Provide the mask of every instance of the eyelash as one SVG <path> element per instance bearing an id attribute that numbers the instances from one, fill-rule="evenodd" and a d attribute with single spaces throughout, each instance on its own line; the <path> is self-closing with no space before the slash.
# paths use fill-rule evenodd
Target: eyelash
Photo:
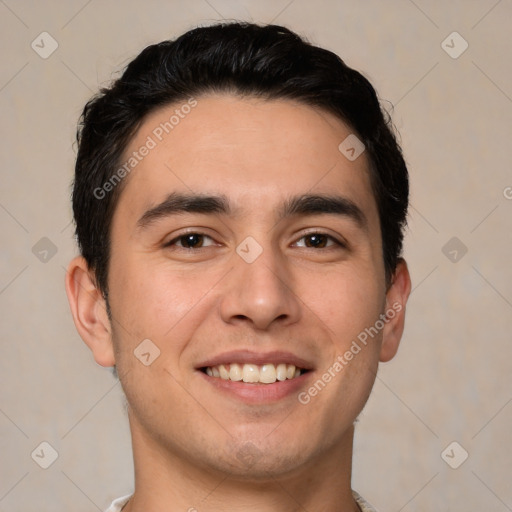
<path id="1" fill-rule="evenodd" d="M 205 249 L 209 247 L 200 247 L 196 249 L 192 247 L 184 247 L 176 246 L 174 243 L 188 236 L 193 235 L 197 235 L 205 237 L 211 240 L 214 239 L 205 233 L 192 231 L 191 232 L 185 233 L 176 237 L 164 245 L 166 248 L 170 247 L 175 246 L 186 251 L 193 251 L 198 250 Z M 338 245 L 341 248 L 347 248 L 346 244 L 337 239 L 331 235 L 320 231 L 315 231 L 303 235 L 296 241 L 309 237 L 316 235 L 325 236 L 334 243 L 329 246 L 325 247 L 321 247 L 320 249 L 328 249 Z M 304 247 L 310 249 L 315 249 L 315 247 Z"/>

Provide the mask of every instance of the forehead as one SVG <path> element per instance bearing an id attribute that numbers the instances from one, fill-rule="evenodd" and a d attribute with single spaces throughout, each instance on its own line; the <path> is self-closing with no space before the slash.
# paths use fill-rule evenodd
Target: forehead
<path id="1" fill-rule="evenodd" d="M 117 210 L 128 206 L 130 211 L 142 211 L 175 191 L 227 195 L 239 213 L 256 208 L 262 213 L 272 206 L 272 200 L 302 193 L 328 193 L 336 191 L 354 200 L 363 209 L 370 209 L 369 216 L 376 213 L 368 170 L 368 162 L 364 153 L 354 161 L 347 159 L 337 148 L 353 131 L 337 117 L 325 111 L 292 100 L 264 100 L 252 97 L 242 98 L 223 94 L 206 96 L 162 107 L 146 118 L 125 151 L 122 161 L 136 164 L 127 176 Z"/>

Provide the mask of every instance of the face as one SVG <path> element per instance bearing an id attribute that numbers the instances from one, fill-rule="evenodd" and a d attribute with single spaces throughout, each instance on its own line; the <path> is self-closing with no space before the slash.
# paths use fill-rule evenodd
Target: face
<path id="1" fill-rule="evenodd" d="M 179 457 L 199 466 L 243 476 L 279 475 L 306 467 L 326 454 L 340 451 L 370 393 L 379 361 L 391 358 L 398 346 L 404 294 L 395 284 L 386 289 L 379 220 L 365 153 L 351 162 L 337 147 L 352 132 L 343 122 L 326 112 L 287 100 L 266 101 L 222 95 L 196 97 L 197 104 L 165 133 L 161 127 L 181 105 L 166 106 L 147 118 L 127 148 L 125 158 L 145 152 L 127 178 L 112 221 L 109 275 L 109 300 L 113 318 L 111 329 L 115 362 L 128 402 L 132 432 L 157 448 L 161 457 Z M 393 319 L 383 316 L 391 310 Z"/>

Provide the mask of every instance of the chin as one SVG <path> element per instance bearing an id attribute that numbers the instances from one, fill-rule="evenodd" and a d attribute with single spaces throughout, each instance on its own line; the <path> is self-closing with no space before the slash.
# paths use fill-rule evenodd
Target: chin
<path id="1" fill-rule="evenodd" d="M 228 474 L 230 479 L 244 482 L 259 483 L 267 483 L 283 477 L 290 476 L 305 463 L 305 458 L 304 454 L 256 454 L 256 458 L 253 453 L 241 450 L 231 461 L 226 460 L 218 469 Z"/>
<path id="2" fill-rule="evenodd" d="M 232 478 L 243 481 L 267 482 L 277 477 L 282 477 L 292 473 L 297 469 L 304 465 L 308 457 L 307 452 L 295 443 L 286 443 L 281 440 L 270 440 L 265 433 L 258 442 L 254 437 L 252 441 L 242 440 L 236 442 L 231 440 L 222 452 L 221 458 L 216 458 L 217 470 L 230 474 Z"/>

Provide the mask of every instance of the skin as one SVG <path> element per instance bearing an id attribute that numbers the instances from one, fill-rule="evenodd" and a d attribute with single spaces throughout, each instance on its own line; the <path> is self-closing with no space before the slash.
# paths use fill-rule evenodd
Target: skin
<path id="1" fill-rule="evenodd" d="M 337 148 L 352 130 L 331 114 L 290 100 L 263 100 L 216 94 L 197 98 L 198 105 L 142 160 L 127 178 L 112 221 L 109 292 L 112 322 L 106 314 L 105 303 L 84 260 L 79 256 L 70 263 L 65 284 L 76 326 L 100 366 L 116 366 L 127 399 L 135 468 L 135 494 L 123 511 L 134 512 L 171 511 L 231 512 L 352 511 L 359 510 L 351 495 L 351 468 L 354 422 L 368 399 L 379 364 L 395 356 L 403 330 L 406 302 L 411 289 L 407 265 L 401 260 L 389 285 L 385 282 L 379 218 L 370 185 L 366 153 L 350 162 Z M 296 392 L 274 403 L 247 404 L 236 397 L 221 393 L 196 370 L 196 365 L 206 358 L 240 347 L 255 351 L 287 350 L 307 360 L 314 368 L 300 392 L 306 390 L 350 347 L 353 340 L 395 303 L 403 307 L 306 406 L 298 402 Z M 226 195 L 235 211 L 232 215 L 188 213 L 163 217 L 141 229 L 136 224 L 143 214 L 174 192 Z M 357 204 L 367 222 L 363 227 L 351 217 L 331 214 L 295 215 L 279 220 L 277 213 L 284 200 L 300 194 L 338 194 Z M 161 108 L 145 119 L 126 151 L 126 156 L 141 147 L 158 124 L 168 120 L 179 104 Z M 133 354 L 143 339 L 150 339 L 160 350 L 160 356 L 146 367 Z M 250 264 L 235 252 L 238 245 L 250 235 L 264 251 Z M 187 231 L 206 234 L 202 247 L 185 249 L 183 237 L 172 246 L 165 245 Z M 318 246 L 311 244 L 313 232 L 330 235 Z M 345 241 L 344 248 L 333 240 Z"/>

